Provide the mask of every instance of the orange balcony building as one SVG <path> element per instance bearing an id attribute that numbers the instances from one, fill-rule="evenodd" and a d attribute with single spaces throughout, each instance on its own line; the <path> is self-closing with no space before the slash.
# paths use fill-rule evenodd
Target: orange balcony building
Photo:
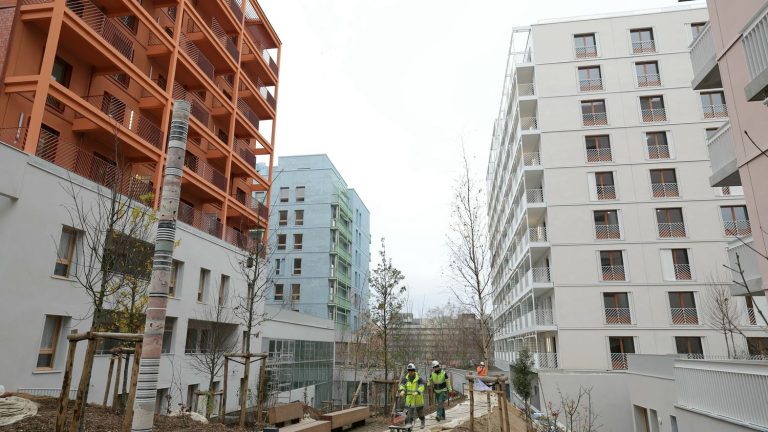
<path id="1" fill-rule="evenodd" d="M 180 221 L 237 246 L 245 244 L 248 230 L 267 227 L 267 204 L 272 175 L 281 42 L 256 0 L 0 0 L 0 86 L 0 141 L 37 156 L 105 186 L 115 184 L 126 194 L 154 192 L 155 204 L 159 198 L 173 101 L 181 99 L 191 102 L 189 137 L 182 181 Z M 120 173 L 126 173 L 117 184 L 113 179 Z"/>

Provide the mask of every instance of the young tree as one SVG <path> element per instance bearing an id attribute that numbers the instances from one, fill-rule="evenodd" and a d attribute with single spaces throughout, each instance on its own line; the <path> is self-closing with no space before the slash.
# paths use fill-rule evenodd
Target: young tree
<path id="1" fill-rule="evenodd" d="M 527 349 L 523 349 L 520 353 L 516 361 L 511 365 L 512 385 L 515 392 L 524 402 L 524 414 L 526 421 L 526 431 L 532 431 L 532 424 L 530 404 L 530 399 L 532 395 L 532 382 L 535 374 L 532 369 L 533 361 L 531 354 Z"/>
<path id="2" fill-rule="evenodd" d="M 476 179 L 466 153 L 462 147 L 463 166 L 461 174 L 455 186 L 453 203 L 452 218 L 448 240 L 450 255 L 449 269 L 455 284 L 451 289 L 460 304 L 479 318 L 479 334 L 477 338 L 485 364 L 490 365 L 491 346 L 495 332 L 490 311 L 491 307 L 492 288 L 490 282 L 490 263 L 488 245 L 487 227 L 485 217 L 485 197 L 481 182 Z"/>
<path id="3" fill-rule="evenodd" d="M 733 358 L 738 355 L 734 334 L 738 334 L 745 337 L 739 326 L 739 323 L 743 317 L 735 298 L 733 298 L 727 285 L 713 281 L 706 283 L 707 287 L 704 298 L 704 320 L 707 326 L 722 333 L 725 340 L 728 356 L 729 358 Z"/>

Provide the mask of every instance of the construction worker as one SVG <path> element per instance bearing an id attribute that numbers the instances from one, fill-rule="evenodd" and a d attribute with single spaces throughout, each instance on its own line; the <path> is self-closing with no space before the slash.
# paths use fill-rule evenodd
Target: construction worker
<path id="1" fill-rule="evenodd" d="M 445 371 L 441 369 L 441 366 L 437 360 L 433 360 L 432 363 L 432 372 L 427 384 L 432 386 L 435 396 L 437 406 L 436 415 L 436 419 L 438 422 L 446 419 L 444 404 L 448 399 L 449 395 L 453 390 L 451 384 Z"/>
<path id="2" fill-rule="evenodd" d="M 419 377 L 414 364 L 410 362 L 407 366 L 407 372 L 401 381 L 399 388 L 401 397 L 405 397 L 405 405 L 407 409 L 407 422 L 413 424 L 415 418 L 414 414 L 417 414 L 421 423 L 421 429 L 425 428 L 424 403 L 424 398 L 423 394 L 425 390 L 425 384 L 423 379 Z"/>
<path id="3" fill-rule="evenodd" d="M 482 377 L 487 376 L 487 369 L 485 364 L 484 361 L 481 361 L 479 365 L 477 366 L 476 371 L 478 375 Z"/>

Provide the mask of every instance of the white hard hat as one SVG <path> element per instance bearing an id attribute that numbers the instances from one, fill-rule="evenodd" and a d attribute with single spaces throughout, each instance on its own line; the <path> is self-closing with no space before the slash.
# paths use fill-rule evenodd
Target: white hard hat
<path id="1" fill-rule="evenodd" d="M 439 362 L 437 360 L 433 360 L 431 364 L 433 368 L 438 367 L 440 366 Z"/>
<path id="2" fill-rule="evenodd" d="M 481 366 L 485 366 L 485 364 L 482 360 L 480 363 Z"/>
<path id="3" fill-rule="evenodd" d="M 407 366 L 407 370 L 414 370 L 415 372 L 416 368 L 415 365 L 413 363 L 409 363 Z"/>

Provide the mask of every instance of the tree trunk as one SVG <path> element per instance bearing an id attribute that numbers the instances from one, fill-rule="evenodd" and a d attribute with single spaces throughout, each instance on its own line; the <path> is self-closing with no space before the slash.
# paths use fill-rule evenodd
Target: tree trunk
<path id="1" fill-rule="evenodd" d="M 243 377 L 241 381 L 240 392 L 240 401 L 239 399 L 240 411 L 239 424 L 240 428 L 244 428 L 246 419 L 246 411 L 247 393 L 249 385 L 249 378 L 251 358 L 249 357 L 245 357 Z"/>
<path id="2" fill-rule="evenodd" d="M 158 221 L 152 274 L 150 283 L 144 331 L 144 340 L 139 369 L 140 378 L 132 421 L 132 431 L 151 431 L 153 427 L 155 403 L 160 364 L 168 295 L 172 264 L 172 255 L 175 244 L 176 216 L 178 211 L 183 163 L 185 156 L 190 105 L 187 101 L 175 100 L 169 132 L 168 154 L 163 182 L 161 199 L 157 215 Z"/>
<path id="3" fill-rule="evenodd" d="M 89 332 L 88 344 L 85 355 L 85 361 L 81 377 L 78 388 L 72 423 L 70 425 L 70 432 L 74 432 L 78 431 L 81 423 L 87 402 L 88 392 L 96 348 L 96 340 L 91 337 Z"/>

